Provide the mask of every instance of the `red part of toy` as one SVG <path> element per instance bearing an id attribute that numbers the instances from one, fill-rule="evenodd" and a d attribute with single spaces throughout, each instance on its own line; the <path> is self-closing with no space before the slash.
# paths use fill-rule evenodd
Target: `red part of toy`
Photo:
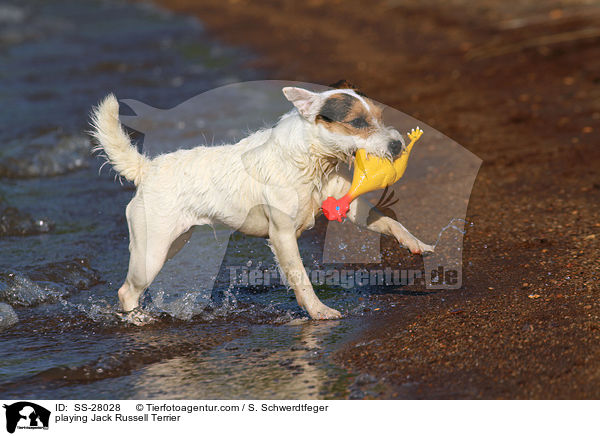
<path id="1" fill-rule="evenodd" d="M 322 204 L 323 213 L 328 220 L 336 220 L 342 223 L 342 218 L 346 218 L 346 214 L 349 209 L 349 205 L 352 200 L 350 194 L 347 194 L 338 200 L 333 197 L 328 197 Z"/>

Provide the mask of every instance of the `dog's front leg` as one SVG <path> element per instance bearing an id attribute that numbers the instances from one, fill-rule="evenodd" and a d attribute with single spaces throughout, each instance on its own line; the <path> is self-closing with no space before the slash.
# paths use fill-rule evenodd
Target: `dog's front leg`
<path id="1" fill-rule="evenodd" d="M 368 201 L 362 197 L 358 197 L 351 202 L 346 216 L 355 224 L 360 227 L 366 228 L 372 231 L 395 237 L 399 243 L 408 248 L 412 253 L 417 254 L 434 251 L 434 247 L 423 242 L 414 236 L 399 222 L 383 214 Z M 338 199 L 342 194 L 347 192 L 351 185 L 352 176 L 349 170 L 342 166 L 336 173 L 332 174 L 327 183 L 324 190 L 324 199 L 331 195 Z"/>
<path id="2" fill-rule="evenodd" d="M 296 238 L 296 232 L 290 222 L 283 224 L 281 220 L 277 223 L 271 223 L 269 233 L 269 240 L 279 266 L 289 285 L 293 288 L 298 304 L 308 312 L 311 318 L 316 319 L 333 319 L 342 317 L 340 312 L 325 305 L 319 300 L 314 291 L 301 259 Z"/>
<path id="3" fill-rule="evenodd" d="M 395 237 L 399 243 L 405 246 L 414 254 L 420 254 L 426 252 L 434 252 L 434 247 L 423 242 L 414 236 L 399 222 L 389 217 L 384 215 L 374 207 L 371 203 L 364 199 L 359 197 L 351 203 L 347 216 L 351 221 L 357 225 L 379 233 Z"/>

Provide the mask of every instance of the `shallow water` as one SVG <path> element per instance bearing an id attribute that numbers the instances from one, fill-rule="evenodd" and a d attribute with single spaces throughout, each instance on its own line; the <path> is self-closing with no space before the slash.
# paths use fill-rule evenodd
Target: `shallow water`
<path id="1" fill-rule="evenodd" d="M 115 1 L 77 0 L 23 0 L 10 2 L 0 1 L 0 172 L 0 212 L 8 206 L 18 209 L 16 231 L 0 234 L 0 302 L 10 306 L 0 306 L 0 397 L 10 398 L 332 398 L 348 396 L 350 375 L 334 365 L 329 357 L 338 346 L 361 329 L 361 315 L 372 307 L 366 288 L 341 289 L 324 284 L 316 287 L 321 300 L 348 315 L 344 320 L 322 323 L 305 321 L 291 291 L 279 284 L 259 287 L 230 284 L 228 267 L 257 265 L 265 271 L 275 271 L 272 256 L 264 240 L 232 234 L 213 291 L 156 283 L 146 294 L 143 307 L 158 320 L 142 328 L 127 324 L 117 314 L 116 291 L 126 273 L 128 240 L 124 209 L 134 190 L 114 182 L 114 174 L 106 170 L 98 174 L 101 161 L 90 157 L 85 131 L 90 108 L 109 92 L 162 108 L 171 107 L 203 91 L 229 82 L 257 78 L 260 74 L 243 66 L 250 54 L 222 45 L 206 36 L 199 22 L 146 6 Z M 300 248 L 309 267 L 317 267 L 322 251 L 322 236 L 312 230 L 301 237 Z"/>

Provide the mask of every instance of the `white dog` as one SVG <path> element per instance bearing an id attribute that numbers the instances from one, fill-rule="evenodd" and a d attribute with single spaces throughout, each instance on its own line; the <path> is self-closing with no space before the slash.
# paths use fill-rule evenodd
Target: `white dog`
<path id="1" fill-rule="evenodd" d="M 139 305 L 140 296 L 156 277 L 166 260 L 175 254 L 190 237 L 193 226 L 220 223 L 247 234 L 268 238 L 283 275 L 294 291 L 298 303 L 314 319 L 340 318 L 339 312 L 323 304 L 315 294 L 302 262 L 296 240 L 302 231 L 313 226 L 323 201 L 329 196 L 340 197 L 348 191 L 352 177 L 346 165 L 337 165 L 343 162 L 349 162 L 357 149 L 362 148 L 374 155 L 391 158 L 403 148 L 402 138 L 398 131 L 383 125 L 380 108 L 352 89 L 335 89 L 317 94 L 301 88 L 285 87 L 282 92 L 295 108 L 282 116 L 274 127 L 257 131 L 233 145 L 194 148 L 161 155 L 151 160 L 138 152 L 121 126 L 118 118 L 119 106 L 113 94 L 106 97 L 93 114 L 93 134 L 116 171 L 137 186 L 137 193 L 126 208 L 130 239 L 130 258 L 127 278 L 118 292 L 123 311 L 131 311 Z M 379 213 L 368 201 L 358 198 L 352 202 L 347 215 L 352 222 L 376 232 L 393 236 L 413 253 L 418 254 L 434 249 L 416 238 L 398 222 Z"/>

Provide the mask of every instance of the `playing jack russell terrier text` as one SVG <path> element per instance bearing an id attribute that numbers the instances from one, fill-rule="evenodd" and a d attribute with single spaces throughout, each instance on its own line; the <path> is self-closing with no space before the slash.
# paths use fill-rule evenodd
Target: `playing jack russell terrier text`
<path id="1" fill-rule="evenodd" d="M 340 312 L 323 304 L 315 294 L 302 262 L 296 240 L 304 230 L 313 226 L 323 201 L 329 197 L 339 198 L 349 190 L 352 178 L 348 165 L 357 150 L 364 149 L 368 155 L 390 159 L 404 150 L 404 143 L 399 131 L 383 125 L 381 108 L 362 95 L 351 89 L 334 89 L 318 93 L 295 87 L 284 87 L 283 94 L 295 107 L 281 117 L 274 127 L 256 131 L 235 144 L 180 150 L 150 158 L 138 152 L 119 122 L 119 106 L 116 98 L 111 94 L 96 108 L 92 116 L 93 134 L 98 143 L 97 149 L 104 152 L 108 161 L 120 175 L 137 186 L 136 194 L 126 208 L 130 239 L 130 257 L 127 277 L 118 292 L 123 311 L 132 311 L 139 306 L 140 297 L 157 275 L 166 261 L 176 253 L 190 237 L 194 226 L 222 224 L 249 235 L 268 238 L 281 271 L 294 292 L 298 303 L 314 319 L 340 318 Z M 346 217 L 357 225 L 392 237 L 415 254 L 433 251 L 433 247 L 416 238 L 399 222 L 382 214 L 366 200 L 359 197 L 353 200 Z"/>

